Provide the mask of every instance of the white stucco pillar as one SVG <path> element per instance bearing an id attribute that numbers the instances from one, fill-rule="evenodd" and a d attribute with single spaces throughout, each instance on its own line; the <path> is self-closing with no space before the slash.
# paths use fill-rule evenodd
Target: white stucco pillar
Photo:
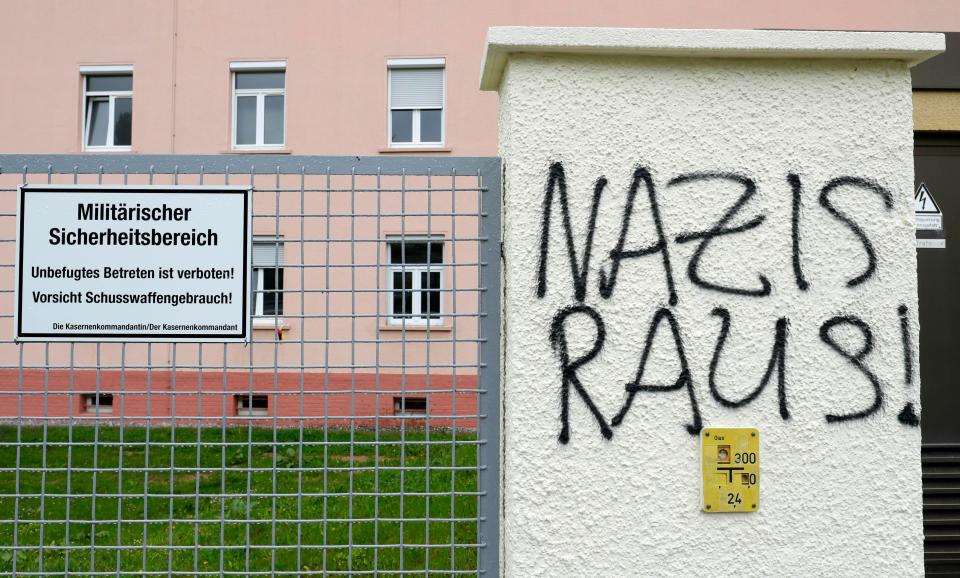
<path id="1" fill-rule="evenodd" d="M 912 204 L 913 165 L 910 66 L 944 49 L 940 34 L 688 30 L 494 28 L 489 31 L 481 88 L 500 92 L 500 150 L 505 169 L 503 208 L 503 407 L 501 565 L 507 576 L 921 575 L 923 571 L 916 269 Z M 706 514 L 701 499 L 700 430 L 718 426 L 758 428 L 761 441 L 760 507 L 754 513 Z"/>

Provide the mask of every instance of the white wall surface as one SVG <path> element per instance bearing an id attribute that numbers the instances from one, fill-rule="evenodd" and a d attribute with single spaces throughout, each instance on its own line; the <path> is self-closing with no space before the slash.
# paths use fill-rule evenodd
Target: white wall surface
<path id="1" fill-rule="evenodd" d="M 507 576 L 623 576 L 922 575 L 923 564 L 919 427 L 899 417 L 908 403 L 919 416 L 918 331 L 912 197 L 913 176 L 910 77 L 905 59 L 740 59 L 524 53 L 510 55 L 500 86 L 500 151 L 505 163 L 504 234 L 504 384 L 502 565 Z M 606 334 L 598 354 L 577 369 L 576 376 L 608 425 L 624 407 L 627 383 L 635 380 L 652 318 L 666 307 L 677 321 L 692 385 L 671 391 L 640 391 L 608 440 L 581 395 L 569 387 L 569 441 L 561 444 L 562 347 L 551 347 L 551 326 L 563 308 L 583 304 L 601 317 Z M 757 427 L 761 435 L 760 509 L 750 514 L 703 514 L 697 426 Z M 631 181 L 638 167 L 648 171 L 659 209 L 677 301 L 671 307 L 662 252 L 623 260 L 610 298 L 600 296 L 601 271 L 609 278 Z M 576 257 L 582 263 L 597 179 L 608 180 L 601 193 L 583 302 L 575 297 L 557 186 L 553 197 L 543 297 L 537 292 L 545 198 L 553 162 L 563 164 Z M 681 371 L 668 323 L 661 324 L 654 338 L 641 384 L 657 387 L 675 386 Z M 687 270 L 701 241 L 677 242 L 678 234 L 709 231 L 743 194 L 750 181 L 757 191 L 727 223 L 730 228 L 763 218 L 754 228 L 714 238 L 701 256 L 696 284 Z M 636 196 L 623 250 L 646 248 L 659 241 L 645 181 Z M 769 364 L 779 318 L 789 323 L 783 361 L 785 418 L 781 416 L 776 369 L 756 399 L 739 407 L 725 407 L 717 397 L 737 402 L 756 389 Z M 553 341 L 566 341 L 570 363 L 586 355 L 597 340 L 597 323 L 581 311 L 568 316 Z M 712 395 L 708 378 L 722 324 L 715 307 L 729 311 L 730 330 L 716 364 L 717 395 Z M 800 282 L 793 260 L 792 191 L 798 181 L 801 188 L 798 223 Z M 868 250 L 853 229 L 860 229 L 875 255 L 875 268 L 859 284 L 847 285 L 869 269 Z M 762 293 L 768 282 L 769 295 L 742 295 L 709 288 L 705 284 Z M 712 179 L 670 181 L 696 173 L 718 173 Z M 867 330 L 872 334 L 871 351 L 859 357 Z M 693 392 L 702 422 L 696 422 L 689 392 Z M 913 369 L 908 384 L 906 354 Z"/>

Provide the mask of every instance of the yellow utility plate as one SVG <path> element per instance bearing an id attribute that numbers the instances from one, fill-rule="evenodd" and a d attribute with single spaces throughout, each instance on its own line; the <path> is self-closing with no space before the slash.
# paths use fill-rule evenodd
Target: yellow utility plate
<path id="1" fill-rule="evenodd" d="M 753 512 L 759 510 L 759 473 L 760 467 L 759 434 L 755 428 L 708 428 L 703 429 L 701 434 L 703 491 L 703 511 L 710 513 L 739 512 Z"/>

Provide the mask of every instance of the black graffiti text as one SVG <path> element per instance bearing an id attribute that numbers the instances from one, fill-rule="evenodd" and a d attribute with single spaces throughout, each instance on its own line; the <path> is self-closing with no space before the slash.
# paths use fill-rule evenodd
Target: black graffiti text
<path id="1" fill-rule="evenodd" d="M 550 290 L 550 262 L 550 235 L 561 234 L 566 256 L 566 268 L 571 280 L 572 304 L 559 307 L 549 327 L 549 340 L 560 367 L 560 444 L 571 440 L 570 406 L 577 399 L 587 407 L 603 438 L 612 440 L 615 430 L 628 419 L 638 394 L 680 394 L 689 406 L 690 419 L 683 424 L 688 433 L 697 434 L 703 426 L 698 393 L 704 383 L 711 399 L 723 408 L 739 409 L 760 399 L 775 379 L 777 409 L 782 420 L 792 419 L 791 397 L 803 395 L 803 390 L 790 382 L 791 325 L 788 311 L 769 322 L 769 327 L 748 327 L 755 348 L 770 347 L 766 365 L 758 368 L 758 384 L 741 397 L 730 396 L 719 379 L 736 314 L 729 307 L 714 307 L 710 314 L 719 320 L 708 372 L 703 381 L 692 374 L 681 326 L 673 310 L 679 303 L 672 256 L 672 245 L 696 244 L 686 266 L 686 276 L 694 287 L 751 304 L 773 294 L 776 289 L 766 271 L 759 270 L 732 283 L 710 279 L 708 263 L 713 252 L 751 265 L 751 251 L 725 252 L 722 240 L 762 227 L 769 218 L 752 204 L 759 189 L 754 179 L 736 172 L 692 171 L 667 180 L 665 190 L 721 184 L 734 185 L 739 191 L 712 223 L 667 237 L 660 205 L 662 196 L 648 166 L 635 166 L 623 196 L 617 238 L 600 265 L 591 267 L 602 199 L 614 193 L 603 175 L 593 182 L 587 219 L 571 213 L 571 193 L 562 162 L 551 163 L 542 203 L 539 252 L 536 274 L 536 296 L 543 300 Z M 590 393 L 611 385 L 607 383 L 586 384 L 581 376 L 583 368 L 600 360 L 608 339 L 608 327 L 597 307 L 585 304 L 593 282 L 600 300 L 614 299 L 617 286 L 631 260 L 654 256 L 661 267 L 665 301 L 659 304 L 648 324 L 633 379 L 624 385 L 623 403 L 608 421 Z M 884 381 L 871 369 L 870 359 L 875 347 L 873 328 L 862 317 L 842 312 L 828 312 L 818 329 L 820 344 L 861 376 L 836 385 L 845 388 L 864 388 L 871 393 L 869 402 L 858 407 L 838 407 L 820 417 L 829 424 L 867 419 L 881 411 L 885 401 Z M 820 188 L 816 203 L 826 216 L 840 223 L 858 243 L 857 250 L 865 256 L 866 265 L 843 283 L 853 291 L 875 277 L 880 263 L 874 243 L 857 219 L 837 206 L 836 200 L 859 191 L 880 199 L 875 205 L 881 216 L 893 210 L 894 195 L 875 180 L 856 176 L 840 176 L 829 180 Z M 783 200 L 790 203 L 790 242 L 783 245 L 789 256 L 796 289 L 806 294 L 814 283 L 803 262 L 803 222 L 813 217 L 805 207 L 803 178 L 792 171 L 782 180 Z M 652 343 L 660 333 L 669 333 L 680 371 L 666 383 L 649 380 Z M 903 382 L 909 388 L 913 382 L 913 358 L 908 307 L 900 305 L 897 312 L 903 350 Z M 655 239 L 647 245 L 632 246 L 627 242 L 633 230 L 642 227 L 641 206 L 645 206 Z M 568 323 L 574 319 L 593 325 L 591 343 L 572 343 Z M 904 425 L 915 427 L 920 424 L 914 405 L 908 400 L 896 418 Z M 854 347 L 838 337 L 839 332 L 858 334 L 860 343 Z M 578 237 L 572 223 L 583 222 L 583 234 Z M 570 351 L 583 351 L 574 357 Z"/>

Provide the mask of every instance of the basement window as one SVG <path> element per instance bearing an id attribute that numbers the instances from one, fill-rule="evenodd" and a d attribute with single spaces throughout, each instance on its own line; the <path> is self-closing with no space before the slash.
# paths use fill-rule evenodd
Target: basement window
<path id="1" fill-rule="evenodd" d="M 82 405 L 84 413 L 95 415 L 109 414 L 113 413 L 113 394 L 90 394 L 82 396 Z"/>
<path id="2" fill-rule="evenodd" d="M 425 397 L 393 397 L 393 403 L 394 415 L 403 416 L 424 416 L 427 412 L 427 401 Z"/>
<path id="3" fill-rule="evenodd" d="M 235 395 L 235 401 L 237 416 L 266 416 L 268 413 L 268 397 L 265 395 L 259 395 L 243 394 L 241 395 Z"/>

